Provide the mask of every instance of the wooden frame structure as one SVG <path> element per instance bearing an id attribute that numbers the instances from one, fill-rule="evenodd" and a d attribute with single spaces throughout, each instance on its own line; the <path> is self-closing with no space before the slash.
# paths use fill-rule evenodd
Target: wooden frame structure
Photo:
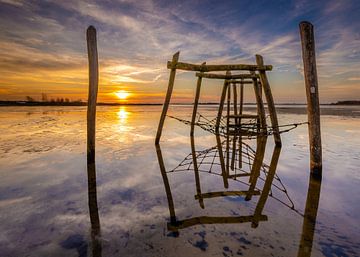
<path id="1" fill-rule="evenodd" d="M 159 144 L 163 128 L 171 98 L 175 80 L 176 70 L 196 71 L 197 82 L 193 110 L 191 121 L 191 126 L 190 135 L 194 136 L 194 130 L 196 115 L 198 107 L 202 81 L 203 78 L 210 79 L 219 79 L 224 81 L 218 112 L 216 126 L 216 133 L 218 133 L 226 98 L 227 95 L 227 113 L 226 117 L 227 129 L 228 133 L 241 134 L 241 120 L 246 119 L 251 119 L 256 118 L 258 121 L 259 129 L 266 130 L 267 127 L 264 104 L 262 98 L 262 92 L 264 92 L 270 117 L 275 142 L 277 146 L 281 146 L 281 139 L 278 125 L 278 121 L 275 106 L 270 87 L 265 71 L 273 70 L 271 65 L 264 65 L 262 56 L 256 54 L 256 65 L 240 64 L 218 65 L 209 65 L 203 62 L 201 65 L 179 62 L 179 51 L 173 55 L 172 61 L 168 61 L 167 67 L 171 70 L 168 85 L 168 87 L 156 135 L 155 144 Z M 244 92 L 243 86 L 247 84 L 253 84 L 257 106 L 257 115 L 243 114 Z M 232 71 L 246 71 L 249 73 L 237 74 L 231 74 Z M 239 106 L 237 102 L 237 85 L 239 85 Z M 230 114 L 230 109 L 231 99 L 233 103 L 233 114 Z M 217 74 L 208 72 L 218 72 L 220 71 L 226 71 L 226 74 Z M 230 120 L 234 121 L 233 125 Z"/>

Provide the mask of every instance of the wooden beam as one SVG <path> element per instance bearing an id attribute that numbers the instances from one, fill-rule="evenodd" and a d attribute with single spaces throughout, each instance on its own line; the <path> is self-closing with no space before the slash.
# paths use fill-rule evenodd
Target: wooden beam
<path id="1" fill-rule="evenodd" d="M 319 95 L 318 90 L 318 85 L 316 64 L 315 47 L 313 27 L 312 23 L 306 22 L 301 22 L 299 26 L 300 30 L 302 49 L 304 68 L 305 83 L 307 99 L 307 105 L 309 138 L 310 150 L 310 167 L 312 173 L 317 173 L 321 174 L 322 170 L 322 147 L 321 140 L 320 117 Z"/>
<path id="2" fill-rule="evenodd" d="M 229 196 L 243 196 L 247 195 L 248 191 L 220 191 L 218 192 L 213 192 L 203 193 L 200 195 L 195 195 L 195 199 L 197 200 L 201 198 L 203 199 L 208 198 L 222 197 Z M 258 190 L 254 190 L 253 193 L 253 195 L 260 195 L 260 191 Z"/>
<path id="3" fill-rule="evenodd" d="M 170 74 L 168 85 L 168 87 L 165 99 L 163 106 L 163 108 L 160 119 L 157 131 L 156 139 L 155 140 L 155 144 L 159 144 L 159 143 L 161 136 L 164 123 L 168 109 L 172 93 L 173 89 L 176 72 L 176 68 L 172 68 Z M 172 66 L 176 66 L 176 64 L 178 61 L 180 52 L 178 52 L 174 54 L 173 57 L 171 64 Z"/>
<path id="4" fill-rule="evenodd" d="M 220 74 L 213 74 L 209 73 L 197 72 L 196 75 L 197 77 L 201 77 L 211 79 L 246 79 L 259 78 L 259 75 L 255 74 L 254 75 L 250 74 L 236 74 L 232 75 Z"/>
<path id="5" fill-rule="evenodd" d="M 211 72 L 212 71 L 230 71 L 241 70 L 245 70 L 250 71 L 248 70 L 258 71 L 262 70 L 264 71 L 268 70 L 272 70 L 272 65 L 267 65 L 263 66 L 255 65 L 240 64 L 218 65 L 204 65 L 206 66 L 187 63 L 179 62 L 175 63 L 172 61 L 168 61 L 167 66 L 168 69 L 177 69 L 191 71 Z"/>
<path id="6" fill-rule="evenodd" d="M 212 224 L 231 224 L 242 223 L 258 221 L 267 221 L 268 217 L 265 215 L 261 215 L 256 217 L 252 215 L 247 215 L 249 216 L 236 216 L 224 217 L 204 216 L 196 217 L 183 220 L 176 221 L 176 223 L 168 223 L 167 226 L 168 230 L 173 231 L 179 231 L 177 230 L 197 225 Z"/>

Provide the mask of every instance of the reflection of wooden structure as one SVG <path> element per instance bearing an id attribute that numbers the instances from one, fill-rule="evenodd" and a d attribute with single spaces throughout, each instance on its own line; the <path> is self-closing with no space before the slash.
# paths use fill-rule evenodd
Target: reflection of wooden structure
<path id="1" fill-rule="evenodd" d="M 252 227 L 257 227 L 260 221 L 267 221 L 267 216 L 262 214 L 262 212 L 271 189 L 272 182 L 274 178 L 277 164 L 281 148 L 275 146 L 270 165 L 268 170 L 263 189 L 259 190 L 255 189 L 257 174 L 260 170 L 256 170 L 253 168 L 250 174 L 246 174 L 250 176 L 250 185 L 248 190 L 238 191 L 229 191 L 231 190 L 202 193 L 199 171 L 198 155 L 195 150 L 194 138 L 191 136 L 191 142 L 193 166 L 195 177 L 195 182 L 196 190 L 195 199 L 199 201 L 201 208 L 205 208 L 204 199 L 210 199 L 218 197 L 233 196 L 245 197 L 245 199 L 250 200 L 252 196 L 260 196 L 253 215 L 243 216 L 217 217 L 219 216 L 202 216 L 179 220 L 176 217 L 175 207 L 168 177 L 161 151 L 160 145 L 156 145 L 157 154 L 161 173 L 163 180 L 165 189 L 167 196 L 170 215 L 170 223 L 168 223 L 168 228 L 170 231 L 177 232 L 181 229 L 199 224 L 234 223 L 240 223 L 251 222 Z M 217 135 L 217 146 L 219 153 L 218 157 L 221 167 L 221 174 L 224 183 L 224 187 L 227 188 L 229 176 L 225 167 L 225 161 L 222 147 L 223 143 L 219 142 L 220 139 Z M 263 159 L 263 153 L 257 151 L 255 157 L 253 167 L 262 167 Z M 258 147 L 261 149 L 265 149 L 266 139 L 259 141 L 263 146 Z"/>
<path id="2" fill-rule="evenodd" d="M 226 122 L 227 134 L 241 134 L 246 133 L 241 126 L 243 120 L 248 119 L 256 119 L 258 124 L 258 133 L 263 133 L 267 130 L 264 105 L 262 98 L 262 92 L 264 92 L 267 103 L 272 126 L 273 133 L 276 145 L 281 146 L 281 140 L 278 126 L 278 122 L 274 103 L 269 83 L 265 72 L 272 69 L 272 65 L 264 65 L 262 56 L 256 54 L 256 65 L 237 64 L 223 65 L 208 65 L 204 63 L 200 65 L 178 62 L 179 56 L 179 51 L 173 57 L 172 61 L 168 63 L 168 68 L 171 69 L 167 93 L 165 99 L 156 137 L 155 143 L 159 144 L 164 123 L 170 102 L 174 85 L 176 70 L 195 71 L 198 78 L 191 122 L 191 127 L 190 136 L 194 135 L 194 125 L 198 107 L 202 81 L 204 79 L 217 79 L 224 80 L 221 97 L 219 102 L 219 106 L 216 123 L 216 132 L 219 133 L 220 122 L 223 116 L 223 111 L 227 97 L 227 107 Z M 257 115 L 243 114 L 244 94 L 244 85 L 253 85 L 257 107 Z M 211 73 L 211 72 L 226 71 L 226 74 Z M 235 71 L 241 71 L 244 73 L 238 74 L 231 74 Z M 231 103 L 233 103 L 233 113 L 231 113 Z"/>

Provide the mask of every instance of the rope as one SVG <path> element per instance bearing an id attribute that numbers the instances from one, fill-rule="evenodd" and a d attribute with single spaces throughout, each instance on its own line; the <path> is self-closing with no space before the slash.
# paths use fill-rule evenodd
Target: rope
<path id="1" fill-rule="evenodd" d="M 258 127 L 257 119 L 251 119 L 248 121 L 243 123 L 239 126 L 234 127 L 233 134 L 240 135 L 244 138 L 251 139 L 257 138 L 259 136 L 269 136 L 274 134 L 276 128 L 278 129 L 280 134 L 288 132 L 296 128 L 301 125 L 308 124 L 308 122 L 293 123 L 280 125 L 275 127 L 267 127 L 266 129 L 262 129 Z M 194 125 L 199 127 L 206 131 L 207 131 L 213 134 L 217 134 L 224 137 L 228 136 L 226 120 L 226 117 L 222 117 L 220 121 L 219 130 L 218 134 L 216 130 L 216 122 L 217 118 L 212 119 L 210 120 L 202 115 L 197 113 Z M 172 116 L 167 116 L 179 121 L 187 125 L 191 125 L 191 121 Z M 279 128 L 284 128 L 282 130 Z"/>

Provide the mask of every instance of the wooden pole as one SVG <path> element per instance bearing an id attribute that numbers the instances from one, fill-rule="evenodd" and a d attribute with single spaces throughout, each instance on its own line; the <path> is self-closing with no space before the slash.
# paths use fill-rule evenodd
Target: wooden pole
<path id="1" fill-rule="evenodd" d="M 173 56 L 171 64 L 172 66 L 169 79 L 168 87 L 163 108 L 160 119 L 159 123 L 156 137 L 155 142 L 155 144 L 159 144 L 159 143 L 161 136 L 164 123 L 168 109 L 173 89 L 176 72 L 176 65 L 178 61 L 180 52 L 176 52 Z"/>
<path id="2" fill-rule="evenodd" d="M 228 80 L 224 80 L 224 83 L 221 96 L 218 112 L 216 123 L 215 130 L 216 134 L 219 134 L 219 130 L 222 116 L 223 108 L 225 100 L 227 89 L 227 88 L 229 85 L 229 84 Z M 228 72 L 226 73 L 230 75 L 230 73 Z"/>
<path id="3" fill-rule="evenodd" d="M 265 70 L 260 70 L 259 72 L 261 83 L 263 87 L 268 106 L 269 113 L 270 115 L 270 119 L 272 124 L 273 132 L 275 143 L 277 146 L 281 146 L 281 139 L 279 131 L 278 122 L 275 105 L 271 91 L 270 85 L 267 78 Z M 263 61 L 263 57 L 260 55 L 256 55 L 256 60 L 257 64 L 261 67 L 264 65 Z"/>
<path id="4" fill-rule="evenodd" d="M 87 48 L 88 52 L 89 72 L 89 87 L 88 98 L 87 121 L 87 152 L 88 162 L 93 162 L 95 159 L 95 145 L 96 111 L 96 106 L 98 87 L 98 60 L 97 47 L 96 30 L 93 26 L 89 26 L 87 30 Z"/>
<path id="5" fill-rule="evenodd" d="M 315 46 L 313 27 L 312 23 L 306 22 L 299 23 L 302 48 L 302 52 L 304 68 L 305 83 L 307 99 L 308 126 L 309 132 L 310 156 L 310 167 L 311 173 L 318 174 L 322 174 L 322 148 L 321 141 L 320 118 L 319 95 L 318 90 L 317 71 L 316 67 Z"/>
<path id="6" fill-rule="evenodd" d="M 200 77 L 199 75 L 197 82 L 196 92 L 195 97 L 193 109 L 191 124 L 191 127 L 190 136 L 192 136 L 194 135 L 194 131 L 196 115 L 197 111 L 198 105 L 200 94 L 202 79 L 201 75 Z M 202 64 L 204 65 L 207 63 L 205 62 Z"/>
<path id="7" fill-rule="evenodd" d="M 242 166 L 242 149 L 243 147 L 241 131 L 241 125 L 242 121 L 240 117 L 238 121 L 240 130 L 239 131 L 239 167 L 241 170 Z M 239 101 L 240 103 L 239 110 L 239 114 L 241 115 L 243 114 L 244 90 L 243 79 L 241 79 L 240 90 L 240 97 Z"/>

